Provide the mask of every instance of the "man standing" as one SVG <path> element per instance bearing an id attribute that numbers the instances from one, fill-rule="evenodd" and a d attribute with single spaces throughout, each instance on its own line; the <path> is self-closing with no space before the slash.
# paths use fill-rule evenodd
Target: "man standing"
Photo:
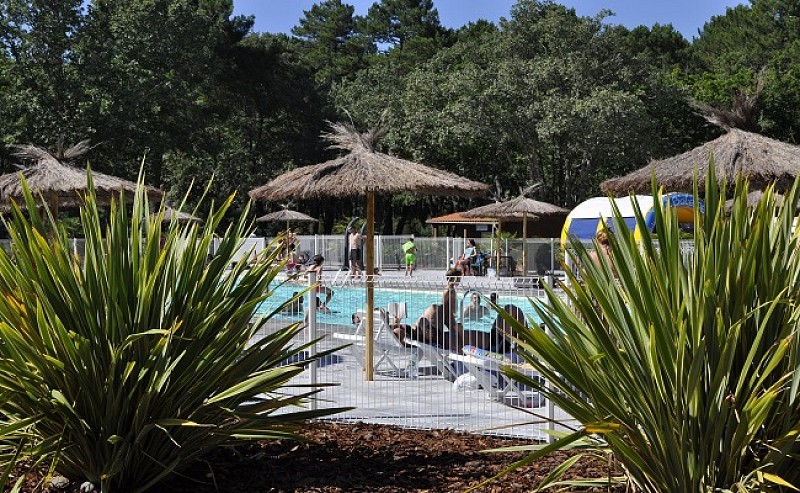
<path id="1" fill-rule="evenodd" d="M 415 265 L 416 254 L 417 250 L 414 241 L 413 237 L 403 244 L 402 248 L 405 254 L 405 276 L 412 276 Z"/>
<path id="2" fill-rule="evenodd" d="M 361 254 L 363 242 L 364 242 L 362 235 L 358 232 L 354 226 L 350 226 L 348 239 L 349 241 L 349 250 L 350 270 L 349 277 L 353 278 L 360 279 L 362 270 L 361 263 L 362 254 Z"/>

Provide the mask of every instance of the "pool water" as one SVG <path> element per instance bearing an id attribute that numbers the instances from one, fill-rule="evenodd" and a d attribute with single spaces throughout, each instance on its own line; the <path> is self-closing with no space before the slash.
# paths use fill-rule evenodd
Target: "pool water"
<path id="1" fill-rule="evenodd" d="M 317 317 L 318 323 L 345 325 L 352 325 L 352 314 L 366 309 L 366 288 L 344 286 L 333 288 L 334 294 L 328 306 L 330 313 L 318 312 Z M 415 323 L 426 308 L 434 303 L 441 303 L 441 291 L 414 291 L 386 288 L 376 288 L 374 292 L 374 307 L 385 309 L 390 302 L 406 303 L 407 317 L 403 323 Z M 274 291 L 273 295 L 262 303 L 257 310 L 257 315 L 265 315 L 270 313 L 295 294 L 303 290 L 305 286 L 286 283 L 280 283 L 270 287 Z M 510 303 L 519 307 L 538 324 L 539 319 L 526 297 L 501 295 L 497 303 L 502 306 Z M 465 330 L 475 330 L 490 331 L 496 315 L 491 309 L 488 315 L 480 318 L 470 318 L 461 321 Z M 459 309 L 469 303 L 469 291 L 458 291 Z M 292 320 L 302 320 L 303 314 L 293 315 L 282 313 L 278 316 Z M 324 295 L 320 293 L 318 297 L 324 302 Z M 489 292 L 480 294 L 488 297 Z"/>

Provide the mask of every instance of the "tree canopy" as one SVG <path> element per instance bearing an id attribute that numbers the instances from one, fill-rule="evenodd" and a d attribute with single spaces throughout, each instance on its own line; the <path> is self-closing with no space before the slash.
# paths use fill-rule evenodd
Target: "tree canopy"
<path id="1" fill-rule="evenodd" d="M 362 129 L 382 125 L 389 130 L 380 150 L 495 185 L 500 199 L 517 195 L 520 189 L 537 182 L 536 197 L 567 207 L 598 193 L 601 180 L 642 167 L 649 159 L 675 155 L 720 135 L 693 111 L 691 100 L 730 109 L 740 93 L 752 93 L 761 82 L 755 122 L 764 134 L 795 143 L 800 127 L 800 34 L 797 4 L 780 0 L 754 0 L 710 19 L 693 40 L 687 40 L 670 25 L 624 27 L 611 23 L 608 10 L 588 18 L 550 0 L 519 0 L 498 25 L 484 20 L 449 29 L 441 25 L 434 0 L 378 0 L 360 17 L 346 0 L 321 0 L 304 13 L 290 35 L 252 33 L 253 18 L 234 16 L 232 0 L 10 0 L 0 3 L 0 166 L 12 171 L 11 145 L 28 144 L 52 148 L 60 141 L 70 144 L 89 137 L 96 145 L 86 158 L 96 170 L 134 179 L 143 159 L 148 181 L 178 198 L 189 192 L 189 202 L 197 200 L 212 177 L 211 195 L 222 197 L 237 189 L 240 193 L 231 215 L 244 206 L 247 191 L 294 167 L 321 162 L 336 156 L 319 138 L 328 121 L 350 121 Z M 379 199 L 378 208 L 383 233 L 418 232 L 430 215 L 470 207 L 464 199 L 399 196 Z M 332 232 L 362 205 L 356 200 L 308 202 L 306 210 L 321 219 L 320 232 Z"/>

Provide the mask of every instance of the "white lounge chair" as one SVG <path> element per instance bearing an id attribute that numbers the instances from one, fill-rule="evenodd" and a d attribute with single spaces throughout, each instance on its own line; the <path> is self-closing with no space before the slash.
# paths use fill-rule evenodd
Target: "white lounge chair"
<path id="1" fill-rule="evenodd" d="M 419 349 L 418 356 L 422 359 L 428 361 L 435 366 L 439 374 L 450 381 L 454 381 L 457 376 L 448 358 L 450 351 L 435 345 L 413 340 L 407 337 L 404 344 Z M 390 302 L 387 306 L 387 315 L 396 323 L 401 323 L 407 316 L 407 304 L 404 302 Z"/>
<path id="2" fill-rule="evenodd" d="M 377 358 L 373 365 L 374 371 L 395 376 L 409 376 L 406 370 L 408 360 L 412 358 L 417 362 L 421 359 L 421 350 L 414 346 L 402 343 L 395 335 L 389 323 L 389 316 L 386 310 L 379 308 L 374 310 L 373 316 L 374 344 L 374 353 Z M 365 334 L 366 330 L 367 318 L 366 312 L 360 311 L 355 313 L 360 319 L 354 334 L 335 333 L 331 336 L 338 340 L 351 343 L 349 347 L 351 355 L 364 368 Z M 401 357 L 404 361 L 400 362 Z"/>
<path id="3" fill-rule="evenodd" d="M 541 378 L 538 372 L 528 365 L 515 363 L 501 355 L 479 350 L 473 353 L 465 346 L 465 354 L 461 355 L 455 354 L 448 355 L 450 360 L 462 364 L 475 379 L 476 383 L 494 400 L 522 407 L 544 407 L 545 401 L 540 393 L 524 387 L 501 372 L 503 365 L 511 365 L 523 373 L 533 378 Z"/>

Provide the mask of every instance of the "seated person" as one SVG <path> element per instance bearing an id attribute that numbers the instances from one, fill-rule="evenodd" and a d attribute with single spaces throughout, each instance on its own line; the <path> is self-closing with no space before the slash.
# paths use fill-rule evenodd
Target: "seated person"
<path id="1" fill-rule="evenodd" d="M 281 309 L 280 313 L 292 315 L 298 315 L 303 312 L 304 302 L 304 298 L 305 297 L 301 296 L 293 300 Z M 296 291 L 292 293 L 292 298 L 294 298 L 299 294 Z"/>
<path id="2" fill-rule="evenodd" d="M 309 258 L 309 252 L 307 251 L 302 251 L 298 254 L 297 259 L 297 261 L 299 265 L 304 265 L 308 263 L 310 259 Z"/>
<path id="3" fill-rule="evenodd" d="M 287 257 L 286 266 L 286 270 L 291 273 L 297 272 L 301 269 L 302 265 L 298 261 L 296 256 L 293 252 Z"/>
<path id="4" fill-rule="evenodd" d="M 469 319 L 478 319 L 489 315 L 491 312 L 490 308 L 481 304 L 481 295 L 477 292 L 472 292 L 470 296 L 470 304 L 464 305 L 462 313 L 462 320 Z"/>
<path id="5" fill-rule="evenodd" d="M 456 262 L 455 267 L 461 271 L 465 275 L 471 275 L 471 270 L 470 266 L 474 263 L 478 256 L 479 250 L 474 239 L 469 239 L 463 254 L 461 256 Z"/>

